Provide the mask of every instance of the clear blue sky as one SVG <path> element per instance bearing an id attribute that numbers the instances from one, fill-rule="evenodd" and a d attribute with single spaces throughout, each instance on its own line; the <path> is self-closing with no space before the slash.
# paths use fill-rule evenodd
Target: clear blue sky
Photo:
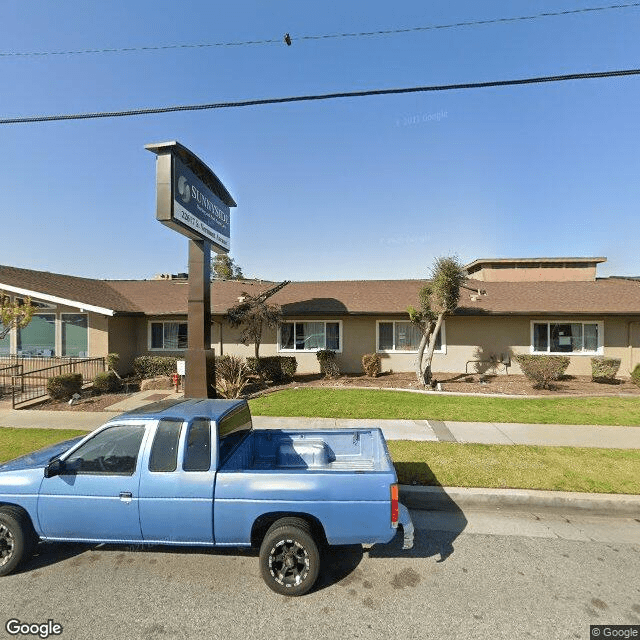
<path id="1" fill-rule="evenodd" d="M 607 256 L 599 275 L 640 275 L 640 76 L 531 86 L 354 99 L 49 124 L 0 125 L 2 246 L 0 264 L 100 278 L 151 278 L 155 273 L 185 271 L 188 240 L 155 221 L 155 157 L 143 148 L 146 143 L 179 140 L 215 170 L 239 205 L 232 212 L 232 255 L 249 277 L 304 280 L 426 277 L 435 256 L 456 254 L 465 262 L 484 257 Z M 376 37 L 297 41 L 296 36 L 411 27 L 514 16 L 611 4 L 602 0 L 546 0 L 523 2 L 486 0 L 274 2 L 239 0 L 233 3 L 111 0 L 105 2 L 5 0 L 0 11 L 0 52 L 25 52 L 279 39 L 289 31 L 294 43 L 67 56 L 0 57 L 0 117 L 103 111 L 395 87 L 457 83 L 640 67 L 640 8 L 546 18 L 540 20 Z"/>

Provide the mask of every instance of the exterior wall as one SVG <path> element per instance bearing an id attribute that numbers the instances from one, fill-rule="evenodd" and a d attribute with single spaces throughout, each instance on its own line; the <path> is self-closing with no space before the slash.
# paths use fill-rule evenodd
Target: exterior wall
<path id="1" fill-rule="evenodd" d="M 118 365 L 118 371 L 122 376 L 132 371 L 134 358 L 139 355 L 138 346 L 138 334 L 140 330 L 139 326 L 144 326 L 146 331 L 146 322 L 142 323 L 140 318 L 126 317 L 111 317 L 109 321 L 108 353 L 117 353 L 120 357 Z"/>
<path id="2" fill-rule="evenodd" d="M 547 322 L 564 319 L 560 317 L 455 316 L 445 319 L 444 353 L 434 353 L 433 371 L 441 373 L 522 373 L 512 358 L 513 353 L 531 353 L 531 321 Z M 155 355 L 185 357 L 185 351 L 150 351 L 148 347 L 149 322 L 153 320 L 187 321 L 185 317 L 123 318 L 108 318 L 109 341 L 100 354 L 92 350 L 92 355 L 105 355 L 110 352 L 119 353 L 123 373 L 137 355 Z M 339 319 L 342 323 L 342 352 L 337 355 L 338 364 L 343 373 L 361 373 L 361 355 L 376 352 L 377 321 L 406 320 L 399 316 L 395 318 L 370 316 L 333 318 L 324 316 L 318 319 L 330 321 Z M 630 317 L 589 318 L 573 317 L 566 321 L 603 321 L 604 356 L 620 358 L 622 362 L 618 376 L 626 377 L 636 364 L 640 364 L 640 316 Z M 212 324 L 212 345 L 217 355 L 228 354 L 245 358 L 254 356 L 254 346 L 239 344 L 241 330 L 232 328 L 217 315 Z M 315 352 L 278 352 L 276 329 L 264 329 L 260 356 L 295 356 L 298 363 L 298 373 L 319 373 L 319 366 Z M 397 353 L 380 353 L 383 371 L 413 372 L 415 368 L 416 352 Z M 570 355 L 569 375 L 591 375 L 591 355 Z M 90 320 L 90 349 L 104 341 L 105 331 L 102 327 L 108 320 L 93 314 Z M 494 362 L 508 362 L 508 366 L 491 364 L 492 357 Z M 311 320 L 308 316 L 288 320 Z"/>
<path id="3" fill-rule="evenodd" d="M 108 348 L 109 340 L 109 317 L 94 313 L 89 313 L 88 324 L 89 324 L 88 341 L 89 357 L 104 357 L 110 352 Z"/>
<path id="4" fill-rule="evenodd" d="M 495 282 L 558 281 L 591 281 L 595 280 L 596 274 L 596 267 L 569 267 L 565 268 L 561 267 L 515 268 L 486 268 L 474 273 L 469 277 L 480 281 Z"/>
<path id="5" fill-rule="evenodd" d="M 640 362 L 640 317 L 631 317 L 609 318 L 605 320 L 605 356 L 620 359 L 621 365 L 618 373 L 618 377 L 628 377 L 633 370 Z"/>

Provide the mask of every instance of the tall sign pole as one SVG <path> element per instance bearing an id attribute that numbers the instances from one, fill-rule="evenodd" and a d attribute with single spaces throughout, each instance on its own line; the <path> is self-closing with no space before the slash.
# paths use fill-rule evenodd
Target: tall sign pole
<path id="1" fill-rule="evenodd" d="M 189 238 L 188 346 L 186 357 L 185 398 L 215 398 L 215 381 L 214 352 L 211 346 L 211 250 L 221 253 L 228 253 L 230 246 L 230 207 L 235 207 L 236 203 L 213 171 L 192 152 L 176 141 L 144 146 L 157 155 L 157 207 L 156 218 L 165 225 Z"/>

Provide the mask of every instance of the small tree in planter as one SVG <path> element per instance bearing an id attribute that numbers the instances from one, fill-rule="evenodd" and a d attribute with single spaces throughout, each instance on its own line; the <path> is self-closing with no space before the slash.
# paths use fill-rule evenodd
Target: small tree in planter
<path id="1" fill-rule="evenodd" d="M 466 281 L 467 275 L 463 266 L 456 257 L 441 257 L 436 259 L 432 271 L 431 282 L 419 291 L 419 298 L 420 310 L 410 306 L 407 310 L 411 322 L 420 329 L 422 336 L 418 349 L 416 361 L 416 376 L 419 383 L 429 385 L 432 381 L 432 372 L 431 367 L 438 334 L 442 326 L 445 316 L 454 312 L 458 305 L 460 297 L 460 289 Z"/>

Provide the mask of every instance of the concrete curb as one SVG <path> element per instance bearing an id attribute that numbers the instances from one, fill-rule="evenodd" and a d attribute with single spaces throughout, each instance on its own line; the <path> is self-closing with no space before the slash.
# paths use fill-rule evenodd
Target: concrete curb
<path id="1" fill-rule="evenodd" d="M 451 511 L 455 512 L 467 509 L 502 509 L 516 511 L 547 510 L 565 513 L 585 513 L 589 514 L 640 518 L 640 496 L 623 494 L 603 494 L 551 491 L 515 489 L 468 488 L 448 487 L 428 487 L 400 485 L 400 501 L 409 508 L 422 510 Z"/>

